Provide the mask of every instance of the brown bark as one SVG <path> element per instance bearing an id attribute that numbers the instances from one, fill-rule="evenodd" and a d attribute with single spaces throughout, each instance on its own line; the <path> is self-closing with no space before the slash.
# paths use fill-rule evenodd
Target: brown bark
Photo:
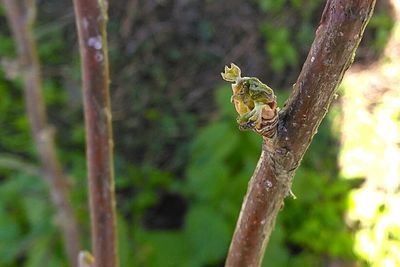
<path id="1" fill-rule="evenodd" d="M 354 54 L 362 37 L 365 28 L 373 12 L 375 0 L 328 0 L 325 7 L 315 38 L 292 93 L 279 115 L 277 134 L 273 140 L 264 138 L 263 149 L 259 162 L 249 184 L 228 254 L 225 266 L 230 267 L 255 267 L 261 265 L 263 255 L 278 214 L 283 204 L 284 198 L 289 195 L 293 176 L 319 125 L 326 113 L 345 72 L 351 64 L 354 58 Z"/>
<path id="2" fill-rule="evenodd" d="M 113 163 L 113 147 L 111 117 L 111 109 L 109 93 L 109 74 L 106 32 L 107 11 L 106 0 L 74 0 L 74 5 L 79 38 L 83 84 L 84 110 L 86 130 L 88 176 L 89 184 L 89 197 L 91 220 L 92 246 L 96 267 L 114 267 L 118 265 L 116 234 L 116 220 Z"/>
<path id="3" fill-rule="evenodd" d="M 40 67 L 36 46 L 32 32 L 32 27 L 35 15 L 35 4 L 33 0 L 4 0 L 6 14 L 14 36 L 18 50 L 21 71 L 24 81 L 24 89 L 26 108 L 29 119 L 31 131 L 35 141 L 39 154 L 43 171 L 49 185 L 51 196 L 56 209 L 58 220 L 57 220 L 61 227 L 65 241 L 69 261 L 72 266 L 77 266 L 77 256 L 80 250 L 80 242 L 78 226 L 70 201 L 67 178 L 63 172 L 59 159 L 57 155 L 53 138 L 53 131 L 47 121 L 46 110 L 41 90 L 42 86 Z"/>

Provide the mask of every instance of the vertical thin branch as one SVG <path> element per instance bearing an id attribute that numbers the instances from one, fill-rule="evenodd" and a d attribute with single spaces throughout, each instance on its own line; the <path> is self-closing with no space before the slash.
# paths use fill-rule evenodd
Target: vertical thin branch
<path id="1" fill-rule="evenodd" d="M 32 27 L 35 16 L 35 0 L 3 0 L 8 20 L 15 38 L 18 49 L 20 65 L 24 81 L 24 89 L 27 114 L 29 118 L 31 131 L 35 141 L 45 176 L 49 185 L 51 196 L 57 210 L 58 222 L 62 229 L 69 261 L 72 266 L 77 266 L 77 256 L 80 250 L 80 241 L 77 221 L 70 203 L 69 188 L 66 177 L 63 172 L 59 159 L 57 155 L 53 138 L 53 131 L 47 122 L 46 111 L 41 89 L 42 87 L 41 75 L 36 46 L 32 32 Z"/>
<path id="2" fill-rule="evenodd" d="M 89 182 L 89 196 L 92 232 L 92 247 L 96 267 L 113 267 L 118 266 L 116 235 L 116 220 L 113 163 L 113 147 L 111 117 L 111 109 L 109 93 L 109 77 L 106 30 L 107 12 L 107 3 L 103 0 L 74 0 L 74 5 L 79 39 L 83 84 L 84 108 L 86 131 L 88 176 Z"/>
<path id="3" fill-rule="evenodd" d="M 225 267 L 257 267 L 261 265 L 263 255 L 278 214 L 283 204 L 284 198 L 289 195 L 293 176 L 321 121 L 325 115 L 334 96 L 336 89 L 341 81 L 345 72 L 351 64 L 354 58 L 354 54 L 362 37 L 365 28 L 373 12 L 375 0 L 328 0 L 308 56 L 290 97 L 279 115 L 277 134 L 273 140 L 264 138 L 263 151 L 256 169 L 250 181 L 227 257 Z"/>

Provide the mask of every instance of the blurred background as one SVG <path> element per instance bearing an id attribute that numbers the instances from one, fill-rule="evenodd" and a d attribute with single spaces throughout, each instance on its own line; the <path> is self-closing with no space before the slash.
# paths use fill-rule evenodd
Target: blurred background
<path id="1" fill-rule="evenodd" d="M 238 131 L 234 106 L 229 102 L 231 90 L 219 77 L 224 65 L 233 62 L 240 66 L 245 76 L 256 76 L 274 88 L 281 106 L 289 94 L 309 49 L 325 3 L 321 0 L 254 0 L 250 1 L 150 0 L 120 0 L 109 2 L 109 18 L 108 31 L 114 135 L 119 245 L 121 266 L 161 267 L 222 267 L 248 181 L 260 155 L 261 139 L 255 133 Z M 323 122 L 294 179 L 293 191 L 297 198 L 286 200 L 267 250 L 263 266 L 275 267 L 294 266 L 400 266 L 400 69 L 399 9 L 395 1 L 378 1 L 375 13 L 368 26 L 353 66 L 346 75 L 328 115 Z M 0 6 L 0 266 L 9 267 L 67 266 L 62 239 L 46 182 L 36 171 L 40 169 L 24 106 L 22 80 L 18 72 L 15 44 L 5 17 L 4 8 Z M 40 0 L 34 32 L 37 42 L 43 76 L 43 89 L 50 121 L 56 130 L 56 142 L 64 169 L 71 179 L 72 202 L 79 224 L 84 247 L 90 250 L 90 235 L 87 199 L 85 149 L 79 55 L 72 1 Z"/>

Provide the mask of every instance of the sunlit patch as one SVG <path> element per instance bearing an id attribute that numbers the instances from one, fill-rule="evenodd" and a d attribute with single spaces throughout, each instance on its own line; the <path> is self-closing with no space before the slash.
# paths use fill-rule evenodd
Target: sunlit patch
<path id="1" fill-rule="evenodd" d="M 346 215 L 349 226 L 355 229 L 354 252 L 370 266 L 400 266 L 400 147 L 400 61 L 395 57 L 369 70 L 350 73 L 344 80 L 343 84 L 345 94 L 343 98 L 342 147 L 340 154 L 341 174 L 347 178 L 363 177 L 365 181 L 360 188 L 353 190 L 348 196 L 348 210 Z"/>

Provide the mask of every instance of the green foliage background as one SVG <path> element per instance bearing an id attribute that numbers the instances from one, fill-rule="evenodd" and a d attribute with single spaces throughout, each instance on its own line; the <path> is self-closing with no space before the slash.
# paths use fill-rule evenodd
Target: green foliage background
<path id="1" fill-rule="evenodd" d="M 177 44 L 186 40 L 164 39 L 161 32 L 156 39 L 147 39 L 128 56 L 121 54 L 114 32 L 124 23 L 112 12 L 119 13 L 115 3 L 110 3 L 110 55 L 114 84 L 112 84 L 116 149 L 115 159 L 118 206 L 118 225 L 121 266 L 172 267 L 222 266 L 248 182 L 259 156 L 261 139 L 253 133 L 239 131 L 236 126 L 234 109 L 230 102 L 230 88 L 223 85 L 217 76 L 225 63 L 224 51 L 214 54 L 203 47 L 194 47 L 195 59 L 183 66 L 189 70 L 175 88 L 169 87 L 173 80 L 181 77 L 173 71 L 178 70 L 186 55 Z M 0 267 L 67 266 L 60 234 L 46 184 L 37 172 L 37 161 L 26 118 L 20 77 L 13 75 L 14 44 L 0 6 L 0 53 L 2 66 L 0 75 Z M 334 260 L 345 262 L 362 261 L 353 251 L 352 229 L 348 228 L 343 219 L 347 206 L 346 198 L 349 190 L 359 185 L 359 179 L 340 179 L 337 163 L 339 125 L 334 123 L 340 114 L 340 108 L 335 104 L 321 126 L 294 179 L 293 190 L 298 199 L 287 199 L 266 253 L 264 266 L 324 266 Z M 43 5 L 35 31 L 43 64 L 44 92 L 50 119 L 57 129 L 57 141 L 63 164 L 72 181 L 72 201 L 79 219 L 84 246 L 89 249 L 89 223 L 86 195 L 84 136 L 80 91 L 79 60 L 74 35 L 73 17 L 62 17 L 60 25 L 51 22 L 52 4 L 40 0 L 39 8 Z M 256 18 L 257 27 L 253 29 L 258 41 L 254 51 L 247 49 L 244 56 L 226 60 L 235 60 L 255 71 L 249 73 L 243 68 L 246 75 L 264 74 L 266 83 L 271 79 L 281 106 L 289 93 L 288 89 L 298 71 L 311 43 L 323 4 L 320 0 L 307 1 L 259 0 L 247 3 Z M 376 57 L 385 44 L 392 22 L 384 7 L 379 7 L 366 34 L 366 44 L 360 50 L 360 61 L 367 61 Z M 217 20 L 203 18 L 194 13 L 193 25 L 199 42 L 208 47 L 223 34 Z M 214 12 L 219 7 L 202 1 L 193 1 L 197 12 Z M 254 54 L 269 66 L 265 70 L 248 59 L 247 54 Z M 162 14 L 171 2 L 161 0 L 154 12 Z M 146 17 L 139 17 L 138 26 L 146 27 Z M 200 99 L 192 96 L 197 90 L 204 93 Z M 9 160 L 20 163 L 16 166 L 8 164 Z M 143 66 L 137 67 L 143 56 Z M 159 52 L 157 45 L 165 45 Z M 229 48 L 233 49 L 236 43 L 231 43 Z M 207 82 L 206 76 L 213 77 Z"/>

